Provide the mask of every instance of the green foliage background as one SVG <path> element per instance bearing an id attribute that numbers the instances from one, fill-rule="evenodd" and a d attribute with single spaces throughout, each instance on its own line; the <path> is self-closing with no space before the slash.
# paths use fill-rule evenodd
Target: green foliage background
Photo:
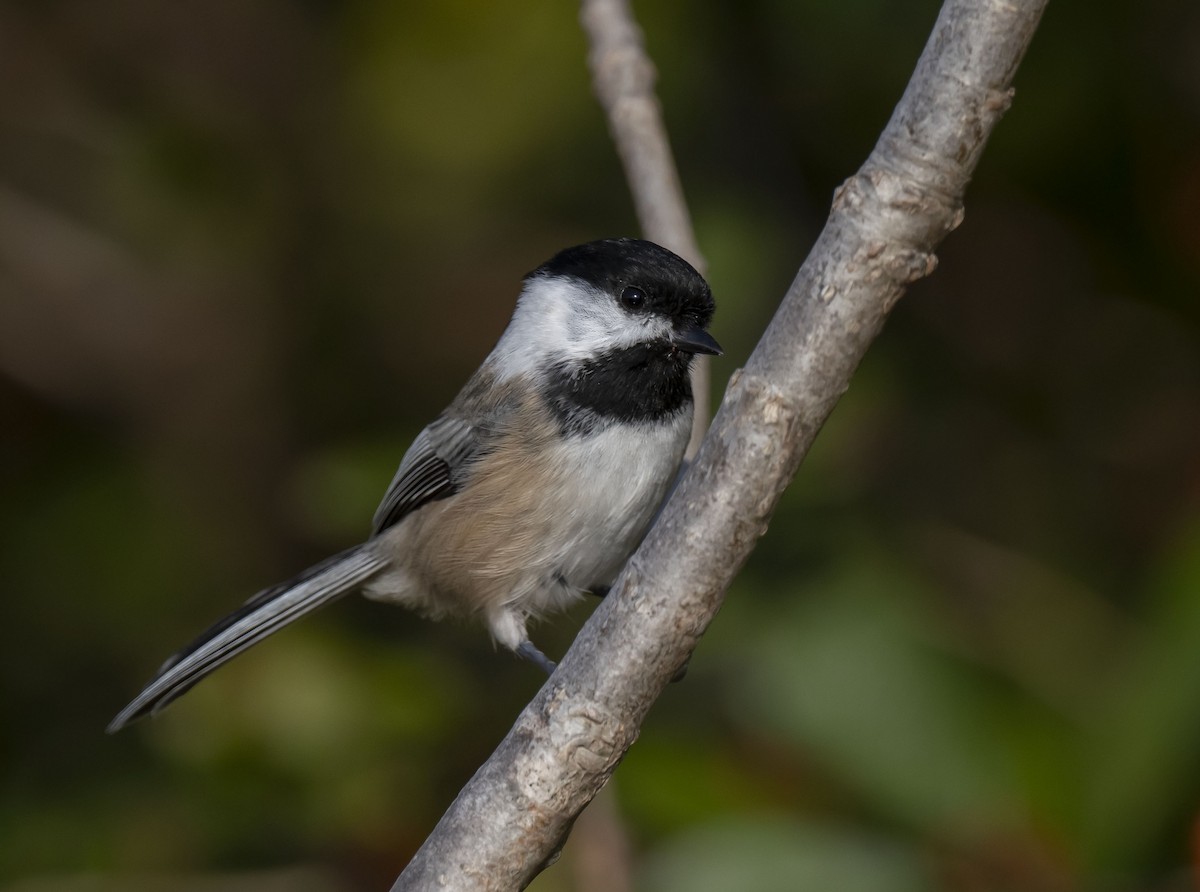
<path id="1" fill-rule="evenodd" d="M 585 68 L 573 3 L 62 0 L 3 0 L 0 28 L 0 889 L 384 889 L 541 681 L 472 628 L 437 627 L 388 607 L 352 600 L 285 632 L 212 677 L 160 718 L 108 739 L 102 728 L 168 653 L 253 592 L 359 539 L 405 445 L 458 389 L 504 327 L 522 274 L 567 243 L 636 230 L 625 188 Z M 640 890 L 1050 890 L 1191 889 L 1193 823 L 1200 809 L 1200 58 L 1200 7 L 1178 0 L 1131 4 L 1054 0 L 1017 81 L 1018 94 L 969 190 L 966 224 L 945 243 L 938 272 L 906 296 L 842 402 L 693 661 L 690 676 L 659 702 L 613 785 Z M 861 164 L 899 95 L 937 12 L 933 0 L 645 1 L 636 7 L 660 71 L 660 92 L 718 302 L 716 388 L 748 354 L 820 226 L 835 186 Z M 589 889 L 575 838 L 535 890 Z M 538 631 L 550 654 L 563 651 L 589 606 Z"/>

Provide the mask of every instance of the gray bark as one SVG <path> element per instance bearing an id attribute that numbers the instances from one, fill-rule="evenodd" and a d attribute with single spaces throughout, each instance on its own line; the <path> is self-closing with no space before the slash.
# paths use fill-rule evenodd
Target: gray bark
<path id="1" fill-rule="evenodd" d="M 721 604 L 725 590 L 766 528 L 776 503 L 888 313 L 911 282 L 934 271 L 936 244 L 962 220 L 962 195 L 992 129 L 1011 101 L 1010 81 L 1038 23 L 1046 0 L 946 0 L 909 85 L 866 164 L 836 192 L 829 220 L 746 366 L 735 374 L 695 461 L 646 539 L 554 673 L 493 754 L 464 788 L 392 889 L 510 890 L 525 887 L 555 854 L 578 814 L 603 785 L 636 737 L 646 713 L 694 647 Z"/>

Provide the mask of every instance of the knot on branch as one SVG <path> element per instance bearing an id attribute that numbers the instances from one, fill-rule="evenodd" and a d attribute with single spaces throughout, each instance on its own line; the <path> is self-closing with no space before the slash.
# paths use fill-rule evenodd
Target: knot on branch
<path id="1" fill-rule="evenodd" d="M 602 776 L 605 780 L 615 767 L 620 755 L 628 745 L 622 722 L 614 716 L 613 711 L 602 703 L 593 701 L 577 691 L 569 693 L 559 686 L 546 700 L 540 717 L 549 733 L 552 746 L 548 754 L 549 758 L 584 775 Z M 530 781 L 536 781 L 538 771 L 533 771 L 526 777 Z"/>
<path id="2" fill-rule="evenodd" d="M 785 442 L 791 438 L 792 429 L 802 414 L 802 407 L 790 394 L 769 377 L 744 368 L 734 370 L 728 381 L 722 403 L 722 411 L 727 405 L 731 407 L 726 414 L 734 418 L 753 419 L 751 423 L 769 437 Z M 714 419 L 714 429 L 722 418 Z"/>
<path id="3" fill-rule="evenodd" d="M 843 183 L 834 194 L 833 210 L 843 235 L 852 236 L 856 244 L 846 260 L 846 271 L 865 283 L 890 282 L 901 286 L 910 284 L 932 273 L 937 268 L 937 259 L 931 248 L 963 221 L 964 213 L 961 202 L 953 201 L 942 191 L 885 168 L 873 167 L 869 161 L 860 172 Z M 825 282 L 816 290 L 823 302 L 829 303 L 841 289 L 833 282 Z M 896 293 L 886 302 L 885 312 L 900 295 Z"/>
<path id="4" fill-rule="evenodd" d="M 872 205 L 864 210 L 868 216 L 873 210 L 879 216 L 874 222 L 875 228 L 893 235 L 901 234 L 914 245 L 930 247 L 959 225 L 963 218 L 961 191 L 951 188 L 940 178 L 923 179 L 914 177 L 907 171 L 898 171 L 886 166 L 876 166 L 874 154 L 854 179 L 865 194 L 863 201 Z"/>

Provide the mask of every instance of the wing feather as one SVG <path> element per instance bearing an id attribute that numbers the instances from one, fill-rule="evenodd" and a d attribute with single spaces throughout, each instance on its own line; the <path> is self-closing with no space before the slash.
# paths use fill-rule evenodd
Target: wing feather
<path id="1" fill-rule="evenodd" d="M 377 535 L 425 504 L 453 495 L 461 489 L 468 475 L 471 463 L 485 451 L 485 438 L 477 428 L 460 419 L 444 415 L 421 432 L 405 455 L 373 518 L 373 535 Z"/>

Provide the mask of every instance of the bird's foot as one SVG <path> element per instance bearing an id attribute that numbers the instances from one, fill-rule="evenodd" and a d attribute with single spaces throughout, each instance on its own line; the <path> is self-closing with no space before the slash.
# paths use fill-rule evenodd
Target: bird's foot
<path id="1" fill-rule="evenodd" d="M 542 669 L 548 675 L 552 674 L 557 665 L 552 661 L 529 640 L 527 639 L 519 644 L 515 651 L 518 656 L 533 663 Z"/>

